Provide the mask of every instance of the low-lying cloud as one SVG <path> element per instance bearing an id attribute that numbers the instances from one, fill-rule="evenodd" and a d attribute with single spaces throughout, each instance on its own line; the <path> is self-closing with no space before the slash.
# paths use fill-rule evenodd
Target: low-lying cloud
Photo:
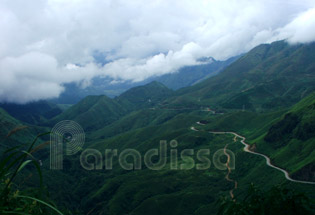
<path id="1" fill-rule="evenodd" d="M 262 43 L 269 43 L 276 40 L 286 39 L 291 43 L 303 43 L 315 41 L 315 2 L 310 0 L 291 0 L 287 1 L 261 0 L 198 0 L 194 1 L 182 0 L 173 1 L 161 0 L 157 1 L 97 0 L 84 1 L 80 0 L 65 1 L 57 0 L 34 0 L 26 2 L 21 1 L 1 1 L 0 6 L 0 78 L 0 101 L 23 103 L 57 97 L 65 89 L 61 86 L 65 83 L 76 82 L 83 87 L 88 86 L 93 78 L 97 76 L 110 77 L 118 81 L 130 80 L 135 81 L 141 81 L 149 77 L 175 72 L 181 67 L 199 64 L 198 59 L 202 57 L 213 57 L 220 60 L 243 53 Z M 101 53 L 104 59 L 100 62 L 95 60 L 96 53 Z"/>

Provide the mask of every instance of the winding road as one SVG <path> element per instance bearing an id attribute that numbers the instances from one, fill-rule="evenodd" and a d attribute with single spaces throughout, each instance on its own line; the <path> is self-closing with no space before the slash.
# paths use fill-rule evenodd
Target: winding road
<path id="1" fill-rule="evenodd" d="M 240 138 L 241 140 L 240 142 L 244 145 L 244 149 L 242 149 L 246 152 L 260 156 L 265 158 L 266 162 L 267 165 L 275 169 L 284 173 L 286 179 L 292 182 L 300 183 L 305 184 L 310 184 L 315 185 L 315 182 L 305 181 L 292 179 L 287 171 L 283 169 L 272 164 L 270 158 L 263 154 L 256 152 L 254 152 L 249 149 L 250 145 L 246 143 L 245 142 L 246 138 L 234 132 L 223 132 L 211 131 L 208 133 L 217 134 L 233 134 L 236 138 Z M 192 130 L 197 131 L 201 131 L 192 126 L 191 129 Z M 200 122 L 195 122 L 199 125 L 206 125 Z"/>
<path id="2" fill-rule="evenodd" d="M 227 175 L 225 177 L 226 180 L 234 183 L 234 188 L 230 190 L 230 193 L 231 199 L 234 199 L 234 194 L 233 192 L 236 188 L 237 190 L 237 181 L 230 179 L 229 174 L 230 176 L 231 170 L 231 169 L 229 165 L 230 164 L 230 160 L 231 160 L 230 156 L 227 152 L 226 150 L 229 144 L 226 144 L 224 148 L 224 154 L 227 156 L 227 160 L 226 164 L 228 171 Z"/>

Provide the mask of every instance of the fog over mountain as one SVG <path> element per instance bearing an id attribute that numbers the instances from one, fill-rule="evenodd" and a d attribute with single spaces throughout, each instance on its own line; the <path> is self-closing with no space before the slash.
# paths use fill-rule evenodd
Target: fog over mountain
<path id="1" fill-rule="evenodd" d="M 150 77 L 175 72 L 181 67 L 201 64 L 198 59 L 211 56 L 218 60 L 222 60 L 246 52 L 259 44 L 285 39 L 291 44 L 311 42 L 315 40 L 315 4 L 313 0 L 291 0 L 287 1 L 279 0 L 240 0 L 236 1 L 226 0 L 178 0 L 170 1 L 164 0 L 150 1 L 138 0 L 134 1 L 120 0 L 91 0 L 87 1 L 79 0 L 64 1 L 60 0 L 40 0 L 22 1 L 0 0 L 0 7 L 0 101 L 21 103 L 58 97 L 64 89 L 63 84 L 73 82 L 77 83 L 83 87 L 90 85 L 93 77 L 111 77 L 117 82 L 129 80 L 136 82 Z"/>

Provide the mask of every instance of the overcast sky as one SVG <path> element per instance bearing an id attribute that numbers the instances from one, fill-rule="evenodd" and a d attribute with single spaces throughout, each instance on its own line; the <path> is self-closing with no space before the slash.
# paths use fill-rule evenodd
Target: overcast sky
<path id="1" fill-rule="evenodd" d="M 282 39 L 286 39 L 291 43 L 310 42 L 315 40 L 315 0 L 309 0 L 130 0 L 0 0 L 0 101 L 5 101 L 23 103 L 36 100 L 57 97 L 63 90 L 62 83 L 76 82 L 84 86 L 90 85 L 92 77 L 101 76 L 107 76 L 119 81 L 123 80 L 140 81 L 148 77 L 177 71 L 180 67 L 198 64 L 197 59 L 210 56 L 216 59 L 221 60 L 246 52 L 257 45 Z M 95 60 L 95 56 L 104 58 L 105 65 L 100 64 Z"/>

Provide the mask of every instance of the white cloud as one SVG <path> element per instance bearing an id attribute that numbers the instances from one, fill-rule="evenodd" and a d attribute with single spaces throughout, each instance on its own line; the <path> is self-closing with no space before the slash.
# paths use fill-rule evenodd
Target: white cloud
<path id="1" fill-rule="evenodd" d="M 72 64 L 68 64 L 63 67 L 59 67 L 56 59 L 49 55 L 38 52 L 30 52 L 18 57 L 5 57 L 0 60 L 0 100 L 9 102 L 24 103 L 41 99 L 47 99 L 57 97 L 65 89 L 61 86 L 63 83 L 76 82 L 81 85 L 87 85 L 93 77 L 97 75 L 100 69 L 98 66 L 93 63 L 87 64 L 83 67 L 79 67 Z"/>
<path id="2" fill-rule="evenodd" d="M 170 73 L 175 71 L 181 67 L 191 65 L 195 65 L 199 64 L 196 59 L 202 57 L 203 49 L 195 43 L 189 43 L 184 45 L 182 49 L 176 52 L 171 50 L 166 54 L 161 53 L 149 58 L 143 60 L 139 60 L 132 58 L 125 58 L 114 61 L 105 65 L 102 69 L 102 74 L 110 76 L 119 79 L 138 81 L 141 81 L 149 77 L 156 75 L 160 75 Z"/>
<path id="3" fill-rule="evenodd" d="M 287 39 L 291 43 L 315 41 L 315 3 L 311 0 L 237 0 L 198 0 L 194 1 L 184 0 L 156 0 L 152 1 L 136 0 L 91 0 L 87 1 L 79 0 L 64 1 L 58 0 L 34 0 L 26 2 L 21 0 L 12 1 L 2 0 L 0 4 L 0 76 L 0 101 L 17 102 L 21 103 L 41 99 L 56 97 L 63 91 L 62 84 L 74 81 L 84 86 L 88 85 L 94 76 L 108 76 L 114 78 L 118 82 L 125 80 L 140 81 L 151 76 L 174 72 L 184 66 L 198 64 L 197 59 L 206 56 L 211 56 L 217 59 L 224 59 L 247 51 L 261 43 L 270 42 L 281 39 Z M 110 63 L 103 66 L 96 64 L 93 57 L 95 52 L 102 53 Z"/>
<path id="4" fill-rule="evenodd" d="M 48 55 L 37 53 L 29 53 L 18 58 L 9 57 L 3 58 L 0 62 L 0 77 L 1 75 L 0 84 L 1 88 L 0 95 L 1 100 L 11 102 L 15 102 L 22 103 L 38 99 L 39 98 L 50 98 L 58 96 L 63 90 L 55 76 L 56 72 L 57 65 L 57 61 L 53 58 Z"/>
<path id="5" fill-rule="evenodd" d="M 306 43 L 311 42 L 315 40 L 315 8 L 312 8 L 301 14 L 295 19 L 284 27 L 280 29 L 279 28 L 279 33 L 278 37 L 287 38 L 290 43 Z"/>

